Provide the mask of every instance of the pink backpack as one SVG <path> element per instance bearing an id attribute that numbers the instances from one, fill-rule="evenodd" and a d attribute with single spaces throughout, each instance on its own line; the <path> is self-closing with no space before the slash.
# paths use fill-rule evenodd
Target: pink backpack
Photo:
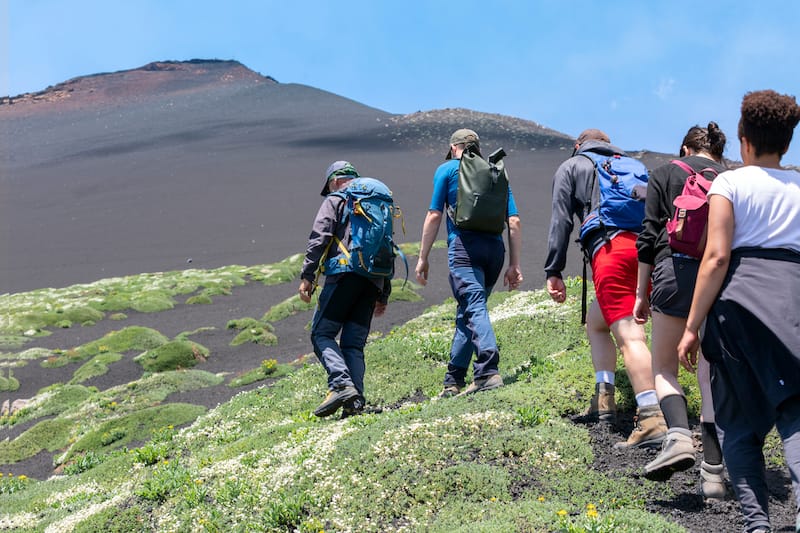
<path id="1" fill-rule="evenodd" d="M 697 171 L 682 161 L 674 160 L 670 161 L 688 173 L 682 192 L 673 202 L 675 209 L 672 219 L 668 221 L 666 225 L 669 245 L 676 252 L 684 254 L 697 258 L 701 258 L 705 249 L 707 234 L 708 208 L 707 194 L 712 182 L 704 177 L 704 173 L 713 173 L 714 177 L 718 174 L 713 168 L 707 168 Z"/>

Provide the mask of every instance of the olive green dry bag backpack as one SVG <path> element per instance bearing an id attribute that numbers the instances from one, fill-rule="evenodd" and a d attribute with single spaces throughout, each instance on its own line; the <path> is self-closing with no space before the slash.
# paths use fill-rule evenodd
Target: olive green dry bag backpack
<path id="1" fill-rule="evenodd" d="M 457 199 L 456 206 L 449 211 L 454 223 L 459 229 L 497 234 L 502 234 L 506 223 L 509 189 L 508 179 L 502 159 L 506 155 L 502 148 L 495 151 L 486 160 L 468 147 L 463 153 L 460 160 Z"/>

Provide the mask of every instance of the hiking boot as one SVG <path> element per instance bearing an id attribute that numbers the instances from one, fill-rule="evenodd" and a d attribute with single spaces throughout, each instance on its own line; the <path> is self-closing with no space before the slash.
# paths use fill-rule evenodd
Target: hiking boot
<path id="1" fill-rule="evenodd" d="M 352 400 L 345 402 L 342 407 L 341 419 L 343 419 L 362 414 L 365 410 L 365 401 L 363 397 L 359 395 L 359 396 Z"/>
<path id="2" fill-rule="evenodd" d="M 461 393 L 461 388 L 457 385 L 452 384 L 450 385 L 446 385 L 443 389 L 435 398 L 439 399 L 452 397 L 457 395 Z"/>
<path id="3" fill-rule="evenodd" d="M 661 445 L 667 432 L 667 427 L 662 413 L 658 405 L 637 408 L 637 414 L 634 418 L 635 426 L 627 441 L 619 442 L 614 445 L 614 449 L 641 448 L 654 448 Z"/>
<path id="4" fill-rule="evenodd" d="M 502 378 L 499 374 L 495 374 L 481 378 L 477 378 L 464 390 L 457 395 L 461 396 L 473 394 L 477 392 L 495 389 L 503 386 L 504 384 Z"/>
<path id="5" fill-rule="evenodd" d="M 590 406 L 580 415 L 587 420 L 594 421 L 599 421 L 612 424 L 616 423 L 615 385 L 601 382 L 595 384 L 595 392 L 590 402 Z"/>
<path id="6" fill-rule="evenodd" d="M 329 391 L 324 401 L 318 406 L 314 412 L 314 415 L 318 417 L 323 417 L 328 416 L 334 413 L 347 402 L 360 396 L 358 392 L 353 386 L 347 386 L 345 387 Z"/>
<path id="7" fill-rule="evenodd" d="M 653 481 L 667 481 L 675 472 L 684 471 L 692 467 L 695 462 L 695 452 L 691 434 L 688 429 L 680 428 L 670 428 L 663 441 L 662 450 L 656 458 L 645 466 L 645 472 L 644 477 Z"/>
<path id="8" fill-rule="evenodd" d="M 710 500 L 724 500 L 727 493 L 723 472 L 724 468 L 723 464 L 713 465 L 702 461 L 700 466 L 701 484 L 700 486 L 703 497 Z"/>

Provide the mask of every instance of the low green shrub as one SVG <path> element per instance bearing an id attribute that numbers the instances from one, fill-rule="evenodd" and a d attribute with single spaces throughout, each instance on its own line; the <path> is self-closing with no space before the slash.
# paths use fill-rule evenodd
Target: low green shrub
<path id="1" fill-rule="evenodd" d="M 145 352 L 133 359 L 140 364 L 144 370 L 151 372 L 161 372 L 180 369 L 191 368 L 208 357 L 209 353 L 208 349 L 199 344 L 185 340 L 177 340 L 168 342 Z"/>
<path id="2" fill-rule="evenodd" d="M 211 304 L 214 302 L 209 295 L 205 294 L 201 294 L 192 296 L 187 299 L 185 303 L 189 305 L 204 305 Z"/>

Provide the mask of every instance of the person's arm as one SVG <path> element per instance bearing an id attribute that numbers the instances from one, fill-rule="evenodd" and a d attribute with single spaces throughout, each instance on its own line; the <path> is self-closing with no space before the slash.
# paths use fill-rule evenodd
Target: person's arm
<path id="1" fill-rule="evenodd" d="M 636 296 L 633 312 L 635 323 L 642 324 L 646 323 L 650 315 L 649 289 L 650 277 L 653 269 L 652 265 L 640 261 L 638 264 L 638 270 Z"/>
<path id="2" fill-rule="evenodd" d="M 699 331 L 721 288 L 729 267 L 734 227 L 733 205 L 730 200 L 718 194 L 712 194 L 709 199 L 708 236 L 705 251 L 699 269 L 691 306 L 684 333 L 678 347 L 679 360 L 686 369 L 693 372 L 695 368 L 699 346 Z"/>
<path id="3" fill-rule="evenodd" d="M 429 210 L 424 222 L 423 227 L 418 262 L 415 270 L 417 279 L 422 286 L 426 285 L 428 277 L 429 266 L 428 261 L 428 257 L 439 230 L 442 218 L 442 212 L 435 210 Z"/>
<path id="4" fill-rule="evenodd" d="M 566 264 L 566 257 L 569 238 L 573 228 L 573 199 L 575 192 L 575 182 L 572 176 L 580 158 L 571 158 L 560 165 L 553 178 L 553 194 L 551 219 L 548 234 L 548 250 L 544 268 L 547 279 L 547 290 L 552 299 L 560 304 L 566 300 L 566 289 L 561 273 Z"/>
<path id="5" fill-rule="evenodd" d="M 298 288 L 298 292 L 302 300 L 306 302 L 310 301 L 319 264 L 337 228 L 339 216 L 339 211 L 342 201 L 339 197 L 328 196 L 323 202 L 317 214 L 309 237 L 304 261 L 301 271 L 301 282 Z"/>
<path id="6" fill-rule="evenodd" d="M 504 286 L 508 286 L 510 291 L 519 287 L 523 279 L 520 267 L 520 252 L 522 243 L 521 228 L 521 222 L 519 216 L 514 215 L 508 218 L 509 234 L 509 262 L 504 279 Z"/>
<path id="7" fill-rule="evenodd" d="M 668 187 L 670 167 L 678 168 L 669 163 L 652 171 L 648 182 L 644 208 L 644 218 L 642 224 L 643 228 L 637 237 L 636 243 L 638 260 L 642 263 L 650 264 L 651 272 L 656 258 L 656 248 L 659 243 L 659 238 L 663 231 L 666 221 L 672 216 L 672 212 L 665 211 L 663 207 L 667 204 L 671 205 L 672 201 L 669 197 Z"/>

